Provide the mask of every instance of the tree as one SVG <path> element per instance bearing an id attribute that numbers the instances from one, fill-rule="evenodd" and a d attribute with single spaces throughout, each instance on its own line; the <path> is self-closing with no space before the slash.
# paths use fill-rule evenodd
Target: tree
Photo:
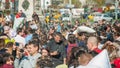
<path id="1" fill-rule="evenodd" d="M 69 3 L 69 0 L 62 0 L 64 1 L 64 5 L 65 4 Z"/>
<path id="2" fill-rule="evenodd" d="M 105 4 L 105 0 L 93 0 L 98 6 L 99 7 L 103 6 Z"/>
<path id="3" fill-rule="evenodd" d="M 74 6 L 78 8 L 79 7 L 81 7 L 81 2 L 78 0 L 72 0 L 72 4 L 76 5 Z"/>
<path id="4" fill-rule="evenodd" d="M 78 7 L 76 8 L 81 7 L 81 2 L 78 0 L 71 0 L 72 4 L 76 6 L 74 7 Z M 69 0 L 63 0 L 64 4 L 69 4 Z"/>

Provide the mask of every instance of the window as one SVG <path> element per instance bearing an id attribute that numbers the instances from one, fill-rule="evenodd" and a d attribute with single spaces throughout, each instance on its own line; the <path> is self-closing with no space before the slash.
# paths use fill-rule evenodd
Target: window
<path id="1" fill-rule="evenodd" d="M 69 14 L 63 14 L 63 17 L 69 17 Z"/>
<path id="2" fill-rule="evenodd" d="M 104 15 L 104 17 L 110 17 L 108 15 Z"/>

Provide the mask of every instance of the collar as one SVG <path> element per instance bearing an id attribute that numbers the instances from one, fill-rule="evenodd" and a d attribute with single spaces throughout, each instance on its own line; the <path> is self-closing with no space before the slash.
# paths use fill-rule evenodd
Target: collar
<path id="1" fill-rule="evenodd" d="M 101 50 L 97 48 L 96 48 L 92 51 L 94 51 L 98 53 L 99 53 L 103 50 Z"/>
<path id="2" fill-rule="evenodd" d="M 42 54 L 38 53 L 37 54 L 33 56 L 30 56 L 27 58 L 32 59 L 38 59 L 41 55 Z"/>

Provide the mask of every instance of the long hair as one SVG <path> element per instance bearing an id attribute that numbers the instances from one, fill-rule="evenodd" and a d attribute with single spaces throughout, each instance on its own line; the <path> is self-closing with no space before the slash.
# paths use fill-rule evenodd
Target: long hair
<path id="1" fill-rule="evenodd" d="M 0 49 L 4 48 L 5 46 L 5 40 L 4 39 L 0 39 Z"/>
<path id="2" fill-rule="evenodd" d="M 83 47 L 73 47 L 71 51 L 70 58 L 68 58 L 68 66 L 71 67 L 69 66 L 74 66 L 74 68 L 76 68 L 79 64 L 78 59 L 79 55 L 80 55 L 87 52 Z"/>
<path id="3" fill-rule="evenodd" d="M 117 52 L 120 50 L 112 43 L 106 42 L 102 48 L 102 50 L 105 49 L 107 49 L 109 57 L 110 57 L 110 61 L 113 61 L 114 59 L 119 57 L 119 54 Z"/>

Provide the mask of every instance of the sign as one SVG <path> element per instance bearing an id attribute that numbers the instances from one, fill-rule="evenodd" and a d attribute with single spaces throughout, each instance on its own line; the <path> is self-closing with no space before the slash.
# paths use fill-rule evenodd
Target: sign
<path id="1" fill-rule="evenodd" d="M 22 5 L 24 1 L 25 0 L 19 0 L 18 4 L 19 2 L 18 7 L 18 11 L 22 10 L 26 15 L 27 16 L 27 20 L 32 20 L 32 15 L 34 10 L 33 6 L 34 8 L 33 2 L 34 4 L 33 0 L 26 0 L 29 2 L 29 6 L 28 9 L 25 10 L 22 6 Z"/>
<path id="2" fill-rule="evenodd" d="M 13 28 L 14 30 L 18 30 L 16 29 L 21 25 L 19 24 L 23 24 L 22 23 L 24 19 L 25 18 L 15 18 Z"/>
<path id="3" fill-rule="evenodd" d="M 84 9 L 82 8 L 80 9 L 72 9 L 72 14 L 75 16 L 81 16 L 79 15 L 84 14 Z"/>

